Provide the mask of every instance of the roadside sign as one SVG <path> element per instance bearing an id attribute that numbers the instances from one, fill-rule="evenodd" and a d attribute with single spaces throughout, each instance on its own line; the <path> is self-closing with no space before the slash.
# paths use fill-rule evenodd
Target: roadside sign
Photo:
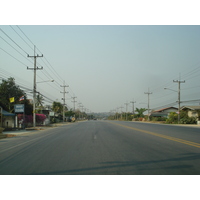
<path id="1" fill-rule="evenodd" d="M 24 113 L 24 104 L 16 104 L 14 105 L 15 113 Z"/>
<path id="2" fill-rule="evenodd" d="M 56 114 L 54 112 L 50 112 L 49 114 L 50 116 L 54 116 Z"/>

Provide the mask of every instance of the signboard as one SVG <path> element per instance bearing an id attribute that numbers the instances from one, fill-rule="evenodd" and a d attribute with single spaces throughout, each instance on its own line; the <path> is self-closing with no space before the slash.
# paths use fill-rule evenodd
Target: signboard
<path id="1" fill-rule="evenodd" d="M 50 112 L 49 114 L 50 116 L 54 116 L 54 112 Z"/>
<path id="2" fill-rule="evenodd" d="M 24 104 L 16 104 L 14 105 L 15 113 L 24 113 Z"/>

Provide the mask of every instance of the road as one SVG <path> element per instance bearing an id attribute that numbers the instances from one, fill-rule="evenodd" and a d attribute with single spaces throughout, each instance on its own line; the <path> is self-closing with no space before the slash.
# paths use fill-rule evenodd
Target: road
<path id="1" fill-rule="evenodd" d="M 6 139 L 0 140 L 0 175 L 21 175 L 25 174 L 29 175 L 63 175 L 67 174 L 76 175 L 188 175 L 200 175 L 200 128 L 152 124 L 136 122 L 129 122 L 105 121 L 90 121 L 74 123 L 55 128 L 50 129 L 43 131 L 39 131 L 28 134 Z"/>

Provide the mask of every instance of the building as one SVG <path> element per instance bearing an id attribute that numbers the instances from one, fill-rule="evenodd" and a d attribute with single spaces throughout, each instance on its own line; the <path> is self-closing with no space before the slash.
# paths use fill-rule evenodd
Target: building
<path id="1" fill-rule="evenodd" d="M 1 108 L 0 109 L 0 126 L 4 128 L 15 128 L 16 124 L 15 123 L 15 117 L 16 115 L 12 113 L 10 113 L 6 111 Z"/>
<path id="2" fill-rule="evenodd" d="M 189 117 L 194 117 L 200 119 L 200 106 L 182 106 L 180 109 L 180 110 L 187 111 Z"/>
<path id="3" fill-rule="evenodd" d="M 150 117 L 168 117 L 169 113 L 174 112 L 178 112 L 178 108 L 172 107 L 166 107 L 168 108 L 164 108 L 157 110 L 156 110 L 150 113 Z"/>

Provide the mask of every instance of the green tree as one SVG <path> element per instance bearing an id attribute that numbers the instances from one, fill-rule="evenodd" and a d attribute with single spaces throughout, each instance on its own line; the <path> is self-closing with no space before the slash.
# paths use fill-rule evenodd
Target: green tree
<path id="1" fill-rule="evenodd" d="M 175 124 L 178 123 L 178 114 L 175 112 L 170 112 L 166 121 L 166 123 L 174 124 L 175 122 Z"/>
<path id="2" fill-rule="evenodd" d="M 63 107 L 63 105 L 59 102 L 55 102 L 54 100 L 52 108 L 55 113 L 62 113 Z"/>
<path id="3" fill-rule="evenodd" d="M 14 110 L 14 104 L 22 103 L 19 100 L 20 97 L 22 96 L 26 96 L 26 95 L 23 90 L 20 89 L 15 83 L 15 79 L 11 77 L 6 80 L 2 80 L 2 83 L 0 85 L 0 106 L 2 106 L 6 111 L 13 112 Z M 10 103 L 10 98 L 11 98 L 14 97 L 14 102 Z"/>
<path id="4" fill-rule="evenodd" d="M 137 112 L 136 117 L 142 117 L 143 119 L 144 115 L 143 113 L 148 109 L 144 108 L 139 108 L 141 109 L 137 108 L 136 109 L 135 111 Z"/>
<path id="5" fill-rule="evenodd" d="M 196 124 L 197 122 L 195 117 L 189 117 L 186 111 L 180 111 L 180 123 L 183 124 Z M 166 123 L 177 124 L 178 122 L 178 114 L 174 112 L 171 112 L 168 117 L 166 121 Z"/>
<path id="6" fill-rule="evenodd" d="M 36 109 L 39 114 L 40 112 L 44 107 L 43 105 L 44 101 L 43 103 L 44 99 L 43 96 L 39 94 L 36 96 L 36 102 L 35 106 L 36 104 Z"/>

